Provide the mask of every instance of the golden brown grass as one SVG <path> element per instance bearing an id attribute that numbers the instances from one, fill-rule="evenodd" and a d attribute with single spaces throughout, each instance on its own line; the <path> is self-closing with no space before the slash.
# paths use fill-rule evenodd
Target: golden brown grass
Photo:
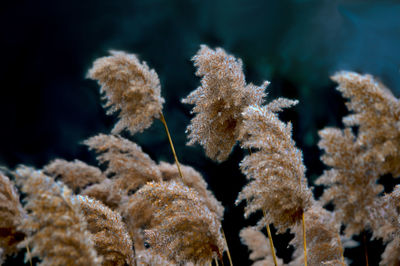
<path id="1" fill-rule="evenodd" d="M 81 161 L 53 160 L 41 170 L 21 165 L 14 171 L 0 172 L 0 264 L 6 257 L 19 252 L 27 252 L 26 260 L 36 257 L 42 265 L 209 265 L 213 261 L 223 264 L 223 252 L 228 249 L 221 226 L 225 209 L 208 188 L 203 176 L 190 166 L 179 165 L 174 151 L 175 165 L 164 162 L 157 163 L 135 143 L 119 134 L 125 129 L 134 134 L 148 128 L 156 117 L 167 127 L 162 112 L 161 88 L 157 73 L 134 55 L 122 52 L 111 51 L 111 55 L 95 61 L 88 75 L 100 84 L 108 113 L 118 113 L 118 120 L 111 134 L 99 134 L 83 142 L 98 155 L 99 166 L 91 166 Z M 245 156 L 238 167 L 249 181 L 239 194 L 236 203 L 246 202 L 244 217 L 257 213 L 264 213 L 257 226 L 243 229 L 240 234 L 242 241 L 251 250 L 250 259 L 257 265 L 284 265 L 283 260 L 275 257 L 273 245 L 260 230 L 265 226 L 274 225 L 279 234 L 289 230 L 295 235 L 291 243 L 296 249 L 290 265 L 345 265 L 349 262 L 344 258 L 342 240 L 369 230 L 375 237 L 383 240 L 386 245 L 381 261 L 381 265 L 398 265 L 400 261 L 400 188 L 396 186 L 392 192 L 382 196 L 382 186 L 377 183 L 382 175 L 389 174 L 397 178 L 400 174 L 400 103 L 387 88 L 371 76 L 348 72 L 339 72 L 331 78 L 339 84 L 338 89 L 348 101 L 347 106 L 352 113 L 343 120 L 345 129 L 327 128 L 321 130 L 319 146 L 324 151 L 321 160 L 328 168 L 316 182 L 327 187 L 321 199 L 316 202 L 308 184 L 301 151 L 293 140 L 292 124 L 279 119 L 279 112 L 298 104 L 296 100 L 281 98 L 265 103 L 267 81 L 261 87 L 246 83 L 242 61 L 220 48 L 212 49 L 203 44 L 193 60 L 202 84 L 182 101 L 193 105 L 194 117 L 188 127 L 189 144 L 200 143 L 208 157 L 219 162 L 226 160 L 237 141 L 244 150 L 252 151 Z M 335 209 L 331 212 L 322 207 L 332 202 Z M 21 204 L 20 195 L 25 198 Z"/>

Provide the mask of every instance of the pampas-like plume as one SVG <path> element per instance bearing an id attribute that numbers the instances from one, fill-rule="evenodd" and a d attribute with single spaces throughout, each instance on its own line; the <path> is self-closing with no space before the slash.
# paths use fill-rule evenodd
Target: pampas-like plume
<path id="1" fill-rule="evenodd" d="M 221 256 L 224 246 L 224 242 L 220 231 L 221 225 L 216 214 L 210 211 L 205 204 L 196 191 L 185 186 L 179 182 L 172 181 L 168 182 L 151 182 L 144 186 L 131 197 L 136 199 L 130 205 L 132 209 L 140 210 L 134 206 L 141 207 L 143 201 L 154 207 L 151 216 L 151 221 L 144 232 L 146 241 L 152 251 L 158 254 L 163 255 L 169 260 L 175 263 L 181 263 L 192 262 L 196 264 L 202 264 L 210 262 L 216 255 Z"/>
<path id="2" fill-rule="evenodd" d="M 380 175 L 376 164 L 366 163 L 363 158 L 364 152 L 364 148 L 356 142 L 356 138 L 349 128 L 342 130 L 334 128 L 327 128 L 319 132 L 321 139 L 317 145 L 326 152 L 320 159 L 327 165 L 333 168 L 324 171 L 323 175 L 316 181 L 316 184 L 322 184 L 329 187 L 324 192 L 321 201 L 324 203 L 332 202 L 335 206 L 335 215 L 338 221 L 347 226 L 345 232 L 348 237 L 354 234 L 358 234 L 365 230 L 370 228 L 375 219 L 372 210 L 379 206 L 377 199 L 378 194 L 382 192 L 383 186 L 376 183 Z"/>
<path id="3" fill-rule="evenodd" d="M 188 145 L 198 143 L 204 147 L 206 155 L 210 158 L 221 162 L 227 159 L 238 138 L 239 132 L 242 122 L 241 113 L 243 109 L 251 104 L 257 105 L 262 103 L 265 96 L 264 90 L 269 83 L 265 82 L 262 86 L 258 87 L 251 84 L 246 85 L 245 78 L 242 69 L 242 61 L 226 53 L 223 49 L 219 48 L 213 50 L 203 44 L 199 51 L 193 58 L 194 64 L 197 68 L 196 76 L 202 77 L 201 86 L 185 98 L 181 102 L 195 105 L 192 112 L 196 114 L 187 129 L 189 140 Z"/>
<path id="4" fill-rule="evenodd" d="M 242 243 L 246 245 L 251 252 L 249 258 L 254 262 L 251 266 L 271 266 L 275 265 L 274 262 L 273 257 L 268 240 L 263 233 L 256 229 L 252 227 L 248 227 L 240 230 L 240 236 Z M 277 259 L 278 266 L 284 265 L 282 259 Z"/>
<path id="5" fill-rule="evenodd" d="M 54 178 L 58 178 L 76 193 L 90 184 L 98 183 L 104 180 L 105 178 L 100 169 L 96 167 L 88 165 L 80 160 L 75 160 L 71 162 L 64 160 L 60 159 L 56 159 L 48 164 L 43 169 L 44 173 Z"/>
<path id="6" fill-rule="evenodd" d="M 355 112 L 343 119 L 346 129 L 342 131 L 335 128 L 328 128 L 319 132 L 321 139 L 318 146 L 326 152 L 320 159 L 332 169 L 327 171 L 317 180 L 317 184 L 322 184 L 329 187 L 324 193 L 323 198 L 324 202 L 334 201 L 336 217 L 346 225 L 346 232 L 347 236 L 359 233 L 374 226 L 380 218 L 373 210 L 379 208 L 378 194 L 383 190 L 383 186 L 376 184 L 380 176 L 389 173 L 395 176 L 400 176 L 400 152 L 398 148 L 400 144 L 400 103 L 386 87 L 376 81 L 369 75 L 362 75 L 351 72 L 340 72 L 331 78 L 340 84 L 337 89 L 349 100 L 347 104 L 348 109 Z M 354 135 L 351 131 L 350 126 L 358 126 L 358 134 Z"/>
<path id="7" fill-rule="evenodd" d="M 106 175 L 111 175 L 113 180 L 113 186 L 116 186 L 117 190 L 122 190 L 121 193 L 126 193 L 130 191 L 134 191 L 149 181 L 161 181 L 161 175 L 156 163 L 146 154 L 142 150 L 139 146 L 132 142 L 119 136 L 100 134 L 90 138 L 84 142 L 90 149 L 95 150 L 98 154 L 97 159 L 102 163 L 107 163 Z"/>
<path id="8" fill-rule="evenodd" d="M 352 72 L 339 72 L 331 78 L 339 84 L 338 89 L 349 101 L 346 105 L 349 110 L 355 112 L 343 118 L 343 122 L 347 127 L 354 126 L 358 126 L 358 133 L 356 141 L 358 146 L 362 147 L 365 151 L 362 157 L 364 164 L 375 164 L 377 169 L 381 175 L 389 173 L 396 177 L 400 176 L 400 144 L 400 103 L 386 87 L 377 81 L 370 75 L 362 75 Z"/>
<path id="9" fill-rule="evenodd" d="M 308 252 L 307 257 L 308 265 L 312 266 L 327 265 L 347 265 L 342 260 L 342 247 L 339 234 L 339 223 L 335 219 L 334 215 L 315 203 L 312 207 L 305 212 L 305 222 L 307 226 L 306 230 L 307 244 L 307 248 Z M 302 230 L 301 226 L 297 226 L 293 228 L 296 237 L 291 242 L 296 248 L 293 261 L 288 265 L 292 266 L 303 265 L 304 260 Z"/>
<path id="10" fill-rule="evenodd" d="M 103 257 L 103 261 L 102 265 L 134 265 L 134 256 L 132 242 L 127 232 L 126 227 L 122 220 L 121 216 L 104 205 L 100 202 L 85 196 L 78 196 L 77 199 L 80 203 L 87 225 L 88 230 L 91 232 L 91 236 L 97 253 Z"/>
<path id="11" fill-rule="evenodd" d="M 377 238 L 382 238 L 387 244 L 386 248 L 381 257 L 382 259 L 379 265 L 384 265 L 393 266 L 400 265 L 400 185 L 397 185 L 392 192 L 378 199 L 377 207 L 371 210 L 371 215 L 375 217 L 372 225 L 374 236 Z"/>
<path id="12" fill-rule="evenodd" d="M 32 246 L 31 255 L 39 257 L 42 261 L 40 265 L 80 265 L 84 266 L 101 264 L 101 258 L 98 257 L 90 233 L 86 229 L 86 223 L 78 200 L 67 187 L 51 178 L 46 176 L 40 171 L 35 171 L 34 169 L 22 166 L 16 170 L 16 175 L 17 181 L 22 187 L 22 191 L 27 194 L 26 203 L 24 207 L 29 214 L 22 222 L 20 229 L 28 233 L 28 237 L 18 245 L 22 247 Z"/>
<path id="13" fill-rule="evenodd" d="M 168 265 L 173 266 L 177 265 L 167 260 L 164 257 L 152 252 L 148 249 L 144 249 L 136 252 L 137 264 L 139 266 L 163 266 Z"/>
<path id="14" fill-rule="evenodd" d="M 148 67 L 145 61 L 141 63 L 135 55 L 117 51 L 111 51 L 111 56 L 99 58 L 94 62 L 93 67 L 89 70 L 88 75 L 91 79 L 97 80 L 101 87 L 101 91 L 104 95 L 106 102 L 104 106 L 108 109 L 108 115 L 120 111 L 119 116 L 120 119 L 114 127 L 113 133 L 118 133 L 126 128 L 133 134 L 140 132 L 151 126 L 154 118 L 159 118 L 161 113 L 164 100 L 160 95 L 160 82 L 157 73 Z"/>
<path id="15" fill-rule="evenodd" d="M 114 180 L 108 179 L 104 179 L 101 183 L 95 184 L 92 185 L 88 187 L 81 192 L 81 195 L 85 195 L 100 201 L 107 206 L 112 209 L 117 209 L 120 204 L 123 197 L 123 193 L 121 193 L 121 190 L 115 185 Z"/>
<path id="16" fill-rule="evenodd" d="M 13 184 L 9 178 L 4 174 L 0 171 L 0 248 L 0 262 L 4 256 L 13 254 L 18 251 L 17 244 L 26 236 L 23 232 L 17 229 L 23 218 L 26 214 L 21 205 L 19 200 L 19 196 Z"/>
<path id="17" fill-rule="evenodd" d="M 295 104 L 298 102 L 285 99 L 278 99 L 263 107 L 255 106 L 248 107 L 243 113 L 243 117 L 244 121 L 240 133 L 241 144 L 243 148 L 257 150 L 243 159 L 240 165 L 242 171 L 250 181 L 241 191 L 236 202 L 237 205 L 243 200 L 247 201 L 245 212 L 246 217 L 259 210 L 267 212 L 265 216 L 259 223 L 260 226 L 272 223 L 276 226 L 279 232 L 285 232 L 289 227 L 293 226 L 302 220 L 302 215 L 311 205 L 311 192 L 307 186 L 305 176 L 305 168 L 302 159 L 302 154 L 300 150 L 295 147 L 295 144 L 291 136 L 292 127 L 290 123 L 286 124 L 279 120 L 276 112 Z"/>
<path id="18" fill-rule="evenodd" d="M 164 162 L 159 163 L 159 167 L 163 180 L 166 181 L 174 180 L 178 182 L 182 181 L 184 185 L 195 190 L 204 201 L 208 208 L 217 215 L 218 219 L 221 220 L 223 219 L 224 208 L 220 202 L 216 199 L 212 192 L 207 189 L 207 184 L 204 180 L 200 173 L 196 171 L 196 170 L 189 166 L 181 165 L 181 167 L 183 178 L 180 177 L 176 164 L 171 164 Z"/>

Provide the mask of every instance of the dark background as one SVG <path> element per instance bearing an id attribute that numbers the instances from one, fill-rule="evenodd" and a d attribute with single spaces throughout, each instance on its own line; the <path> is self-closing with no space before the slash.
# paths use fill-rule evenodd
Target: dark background
<path id="1" fill-rule="evenodd" d="M 294 139 L 303 151 L 310 186 L 325 168 L 319 160 L 318 138 L 317 131 L 326 126 L 342 126 L 341 117 L 347 113 L 342 99 L 328 76 L 341 69 L 373 74 L 381 79 L 396 95 L 400 96 L 400 1 L 279 0 L 275 1 L 229 0 L 216 1 L 208 0 L 145 0 L 27 1 L 2 1 L 0 9 L 0 45 L 1 49 L 0 80 L 1 89 L 0 106 L 0 164 L 12 168 L 21 163 L 40 168 L 52 159 L 61 158 L 72 160 L 77 158 L 95 165 L 94 157 L 80 143 L 85 139 L 101 132 L 108 133 L 115 122 L 115 117 L 107 117 L 102 107 L 96 82 L 85 79 L 86 73 L 95 59 L 106 55 L 109 49 L 122 50 L 137 54 L 158 72 L 162 85 L 162 95 L 165 99 L 164 112 L 181 162 L 194 167 L 203 174 L 211 189 L 226 208 L 224 226 L 235 265 L 249 265 L 247 248 L 239 243 L 238 231 L 246 225 L 255 224 L 257 217 L 244 221 L 242 204 L 237 208 L 234 203 L 238 193 L 246 182 L 237 167 L 244 154 L 239 148 L 235 149 L 228 162 L 217 164 L 206 158 L 201 147 L 186 147 L 185 127 L 189 124 L 191 107 L 179 102 L 200 84 L 190 59 L 203 43 L 213 48 L 219 46 L 243 60 L 247 81 L 259 84 L 264 80 L 270 80 L 268 100 L 281 96 L 298 99 L 300 103 L 296 107 L 284 112 L 280 117 L 285 121 L 292 121 L 294 126 Z M 172 163 L 172 155 L 161 122 L 155 121 L 152 127 L 143 133 L 130 138 L 139 144 L 156 161 L 164 160 Z M 368 244 L 371 265 L 377 265 L 383 247 L 378 240 Z M 286 248 L 291 235 L 276 237 L 278 255 L 289 259 L 291 250 Z M 346 256 L 363 264 L 364 250 L 361 246 L 345 252 Z M 387 193 L 396 181 L 387 176 L 384 180 Z M 314 188 L 317 197 L 323 188 Z M 20 256 L 7 262 L 20 262 Z"/>

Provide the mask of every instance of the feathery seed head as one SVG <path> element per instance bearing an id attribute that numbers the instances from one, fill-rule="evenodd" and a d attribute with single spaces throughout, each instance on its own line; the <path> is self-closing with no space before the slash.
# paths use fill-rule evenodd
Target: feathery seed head
<path id="1" fill-rule="evenodd" d="M 295 144 L 292 138 L 292 128 L 291 124 L 280 121 L 276 113 L 284 108 L 289 107 L 298 102 L 286 99 L 278 99 L 265 106 L 259 106 L 253 105 L 248 107 L 242 114 L 244 119 L 239 134 L 242 148 L 257 149 L 252 154 L 245 157 L 240 164 L 240 168 L 250 181 L 242 190 L 239 194 L 236 204 L 244 200 L 248 201 L 245 211 L 246 217 L 255 212 L 260 210 L 266 212 L 266 216 L 259 221 L 259 226 L 272 223 L 278 228 L 278 232 L 284 232 L 301 221 L 302 215 L 311 205 L 312 194 L 307 185 L 305 177 L 305 167 L 303 163 L 301 151 L 295 147 Z"/>
<path id="2" fill-rule="evenodd" d="M 17 229 L 26 214 L 20 203 L 19 196 L 15 187 L 13 183 L 4 173 L 0 172 L 0 240 L 0 245 L 1 249 L 0 256 L 0 263 L 4 256 L 13 254 L 18 251 L 17 244 L 22 241 L 25 236 L 24 232 Z"/>
<path id="3" fill-rule="evenodd" d="M 29 214 L 21 223 L 20 229 L 28 233 L 28 237 L 18 245 L 21 247 L 32 245 L 31 255 L 39 257 L 42 259 L 41 265 L 97 265 L 101 264 L 102 258 L 98 257 L 90 234 L 87 230 L 87 224 L 77 199 L 67 187 L 60 182 L 56 182 L 51 178 L 44 175 L 41 171 L 37 171 L 32 168 L 21 166 L 16 170 L 17 182 L 22 185 L 22 191 L 27 194 L 26 203 L 24 207 Z"/>
<path id="4" fill-rule="evenodd" d="M 223 49 L 219 48 L 213 50 L 203 44 L 196 55 L 192 58 L 197 69 L 196 75 L 201 77 L 201 86 L 187 96 L 182 102 L 195 105 L 192 112 L 196 114 L 187 129 L 189 141 L 189 145 L 198 143 L 204 147 L 207 156 L 212 159 L 221 162 L 226 160 L 237 140 L 242 121 L 241 113 L 245 107 L 251 104 L 261 104 L 265 95 L 264 90 L 269 83 L 265 82 L 263 85 L 258 87 L 251 84 L 246 85 L 245 78 L 242 69 L 242 61 L 226 53 Z"/>
<path id="5" fill-rule="evenodd" d="M 209 210 L 205 203 L 195 190 L 187 187 L 180 182 L 170 181 L 168 182 L 151 182 L 144 186 L 131 197 L 136 199 L 132 203 L 131 207 L 138 206 L 143 202 L 147 202 L 154 207 L 150 223 L 146 227 L 145 234 L 145 238 L 152 251 L 161 255 L 164 254 L 167 259 L 176 263 L 187 262 L 199 263 L 199 264 L 211 261 L 213 257 L 221 255 L 225 245 L 220 231 L 221 225 L 217 215 Z"/>
<path id="6" fill-rule="evenodd" d="M 151 126 L 154 118 L 159 118 L 164 100 L 160 95 L 161 91 L 160 82 L 157 73 L 153 70 L 149 68 L 145 62 L 140 62 L 136 55 L 118 51 L 111 51 L 111 56 L 103 57 L 98 59 L 93 63 L 93 67 L 89 70 L 88 75 L 91 79 L 97 80 L 101 87 L 101 93 L 103 93 L 106 101 L 104 107 L 108 108 L 107 114 L 111 114 L 119 111 L 119 117 L 120 119 L 114 127 L 113 133 L 119 133 L 125 128 L 132 134 L 142 131 Z"/>

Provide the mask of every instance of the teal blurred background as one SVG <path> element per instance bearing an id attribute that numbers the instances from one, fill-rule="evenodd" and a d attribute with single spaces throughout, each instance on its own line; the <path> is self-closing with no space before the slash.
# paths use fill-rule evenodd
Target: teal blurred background
<path id="1" fill-rule="evenodd" d="M 249 265 L 247 248 L 240 244 L 238 233 L 243 226 L 254 223 L 257 217 L 244 221 L 242 206 L 234 207 L 234 201 L 242 186 L 246 183 L 237 166 L 244 154 L 239 148 L 235 149 L 228 162 L 217 164 L 206 158 L 201 148 L 186 146 L 185 130 L 191 118 L 190 111 L 192 107 L 181 104 L 180 100 L 199 86 L 199 79 L 194 75 L 195 69 L 190 60 L 202 44 L 222 48 L 243 60 L 247 81 L 260 85 L 265 79 L 270 81 L 268 100 L 283 96 L 300 100 L 298 106 L 283 113 L 281 119 L 293 122 L 294 138 L 303 151 L 310 185 L 322 173 L 324 166 L 320 163 L 317 131 L 326 126 L 342 126 L 341 117 L 347 113 L 343 100 L 328 77 L 339 70 L 349 70 L 376 75 L 396 96 L 400 96 L 400 1 L 385 1 L 283 0 L 279 1 L 243 0 L 231 1 L 191 0 L 103 1 L 99 0 L 43 1 L 15 1 L 3 2 L 0 11 L 2 58 L 0 68 L 1 95 L 0 100 L 0 163 L 11 168 L 22 162 L 39 168 L 57 156 L 69 160 L 77 158 L 95 164 L 94 156 L 80 144 L 83 140 L 100 132 L 110 132 L 116 117 L 107 117 L 101 106 L 97 84 L 85 78 L 88 69 L 96 58 L 107 55 L 108 49 L 121 50 L 137 54 L 158 72 L 162 85 L 162 96 L 167 100 L 164 109 L 180 160 L 201 172 L 218 198 L 227 207 L 224 224 L 235 265 Z M 173 161 L 162 125 L 158 120 L 154 125 L 142 134 L 129 138 L 138 143 L 156 161 Z M 278 255 L 289 261 L 291 250 L 286 248 L 291 235 L 277 237 Z M 376 264 L 383 248 L 379 241 L 371 241 L 369 245 L 371 264 Z M 359 247 L 345 253 L 350 258 L 359 261 L 363 256 L 363 248 Z M 384 180 L 387 193 L 397 181 L 387 176 Z M 315 188 L 316 196 L 320 195 L 322 188 Z"/>

